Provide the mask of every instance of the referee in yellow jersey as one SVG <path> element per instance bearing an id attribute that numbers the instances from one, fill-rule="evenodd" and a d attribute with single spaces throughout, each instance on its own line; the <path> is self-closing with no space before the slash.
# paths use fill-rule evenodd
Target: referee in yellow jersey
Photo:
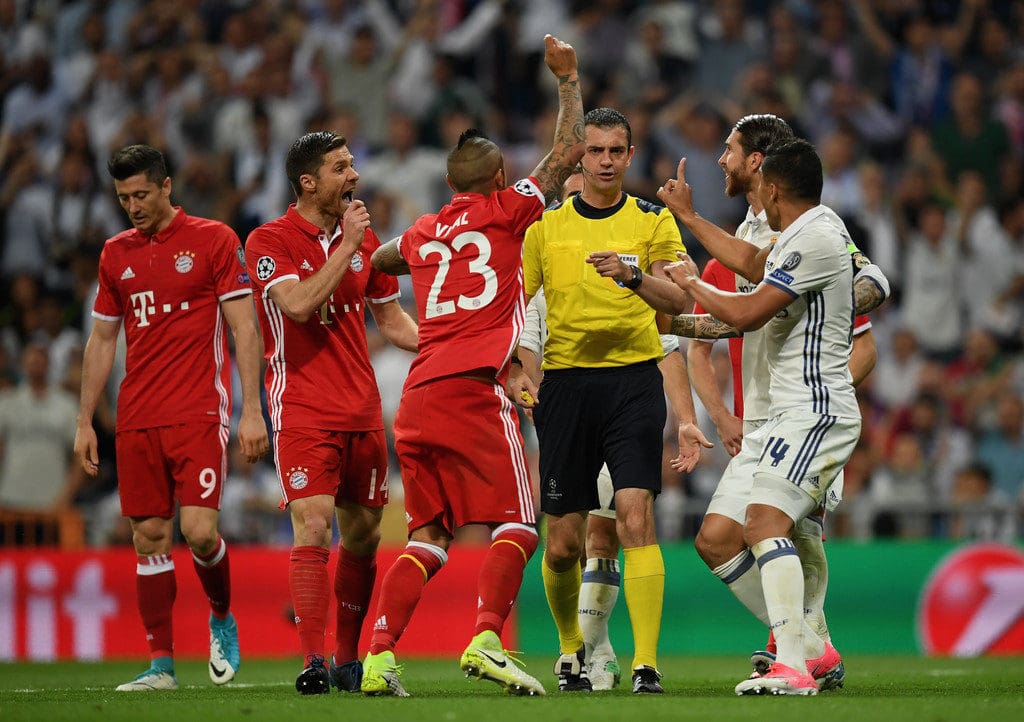
<path id="1" fill-rule="evenodd" d="M 664 563 L 655 535 L 653 503 L 661 488 L 662 437 L 666 419 L 663 379 L 657 365 L 663 354 L 652 308 L 632 291 L 644 282 L 678 295 L 680 289 L 666 279 L 654 277 L 684 249 L 676 222 L 669 210 L 622 192 L 623 177 L 634 153 L 628 119 L 616 110 L 598 107 L 584 115 L 583 191 L 550 209 L 526 233 L 523 261 L 527 301 L 543 287 L 547 301 L 548 336 L 543 353 L 544 378 L 538 391 L 523 374 L 514 374 L 509 389 L 520 404 L 531 406 L 539 440 L 541 509 L 547 514 L 547 543 L 542 566 L 546 595 L 558 630 L 561 654 L 555 668 L 560 691 L 589 691 L 591 687 L 584 661 L 584 645 L 577 614 L 581 572 L 579 563 L 588 511 L 599 507 L 597 476 L 603 462 L 608 464 L 615 491 L 616 528 L 624 551 L 623 585 L 634 636 L 633 693 L 662 693 L 656 658 L 664 590 Z M 591 253 L 612 251 L 633 268 L 633 276 L 621 285 L 599 275 L 587 260 Z M 691 469 L 699 459 L 701 446 L 711 446 L 694 424 L 691 398 L 689 419 L 680 419 L 691 442 L 679 452 Z"/>

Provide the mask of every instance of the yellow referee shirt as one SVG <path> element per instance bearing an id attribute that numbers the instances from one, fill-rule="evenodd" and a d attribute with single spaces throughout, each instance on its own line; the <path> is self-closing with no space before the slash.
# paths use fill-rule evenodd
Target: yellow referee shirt
<path id="1" fill-rule="evenodd" d="M 578 195 L 548 210 L 526 232 L 523 257 L 525 293 L 532 296 L 543 287 L 547 302 L 547 322 L 549 334 L 544 347 L 543 369 L 615 367 L 661 358 L 663 353 L 654 319 L 655 311 L 632 292 L 601 276 L 586 260 L 591 252 L 613 250 L 626 262 L 648 272 L 654 261 L 675 262 L 677 251 L 685 251 L 673 215 L 665 208 L 623 193 L 621 201 L 611 208 L 597 209 L 583 202 Z"/>

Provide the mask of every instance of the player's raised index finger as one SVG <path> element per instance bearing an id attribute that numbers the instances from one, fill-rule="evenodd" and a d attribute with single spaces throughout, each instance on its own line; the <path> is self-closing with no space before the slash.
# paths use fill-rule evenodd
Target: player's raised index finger
<path id="1" fill-rule="evenodd" d="M 685 183 L 685 173 L 686 157 L 681 157 L 677 169 L 677 180 L 681 183 Z"/>

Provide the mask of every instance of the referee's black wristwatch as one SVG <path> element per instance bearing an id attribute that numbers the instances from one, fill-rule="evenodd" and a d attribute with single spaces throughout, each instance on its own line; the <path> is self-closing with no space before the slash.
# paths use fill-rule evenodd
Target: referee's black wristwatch
<path id="1" fill-rule="evenodd" d="M 631 290 L 635 290 L 641 285 L 643 278 L 643 274 L 640 268 L 635 265 L 630 265 L 632 272 L 632 277 L 628 280 L 619 284 L 623 287 Z"/>

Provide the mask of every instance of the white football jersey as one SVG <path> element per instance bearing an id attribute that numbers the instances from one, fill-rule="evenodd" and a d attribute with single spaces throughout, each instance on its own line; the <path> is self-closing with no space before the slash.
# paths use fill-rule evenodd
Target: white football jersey
<path id="1" fill-rule="evenodd" d="M 768 419 L 770 415 L 770 399 L 769 394 L 770 372 L 766 353 L 764 328 L 744 333 L 742 349 L 743 415 L 745 421 L 759 421 Z M 772 243 L 777 235 L 769 226 L 765 212 L 755 215 L 748 206 L 747 217 L 737 230 L 736 236 L 762 249 Z M 759 284 L 753 283 L 739 274 L 735 274 L 736 287 L 737 293 L 749 293 L 754 291 Z"/>
<path id="2" fill-rule="evenodd" d="M 853 275 L 847 247 L 847 239 L 832 219 L 833 214 L 826 207 L 816 206 L 800 216 L 780 235 L 766 258 L 764 281 L 791 295 L 794 300 L 766 324 L 763 330 L 770 372 L 770 413 L 772 417 L 793 409 L 820 414 L 860 418 L 848 365 L 852 345 L 853 313 Z"/>

